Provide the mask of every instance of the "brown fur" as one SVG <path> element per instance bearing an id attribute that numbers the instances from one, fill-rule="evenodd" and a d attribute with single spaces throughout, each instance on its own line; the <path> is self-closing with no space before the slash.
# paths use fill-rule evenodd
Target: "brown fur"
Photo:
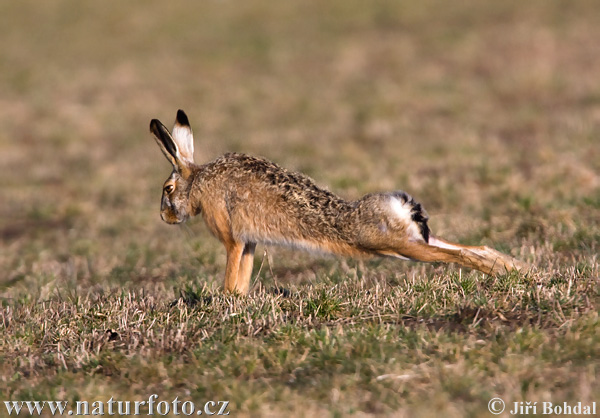
<path id="1" fill-rule="evenodd" d="M 151 130 L 163 152 L 173 166 L 173 172 L 165 183 L 161 205 L 161 216 L 167 223 L 181 223 L 191 216 L 202 215 L 209 229 L 225 246 L 227 253 L 227 264 L 225 276 L 225 290 L 245 293 L 248 289 L 256 243 L 283 244 L 347 256 L 391 256 L 429 262 L 439 261 L 459 264 L 488 273 L 497 273 L 523 266 L 517 260 L 486 247 L 471 247 L 454 244 L 429 236 L 426 212 L 412 198 L 403 192 L 369 194 L 356 201 L 347 201 L 318 186 L 306 175 L 291 172 L 265 159 L 234 153 L 226 154 L 204 165 L 194 165 L 192 135 L 186 115 L 179 110 L 172 136 L 158 120 L 151 121 Z"/>

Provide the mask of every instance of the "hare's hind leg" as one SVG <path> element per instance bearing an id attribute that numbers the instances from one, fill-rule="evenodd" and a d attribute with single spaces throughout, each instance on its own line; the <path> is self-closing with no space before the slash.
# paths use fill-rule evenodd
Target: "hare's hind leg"
<path id="1" fill-rule="evenodd" d="M 256 246 L 256 243 L 245 243 L 240 262 L 236 284 L 236 290 L 245 295 L 248 291 L 253 268 L 254 254 Z"/>
<path id="2" fill-rule="evenodd" d="M 411 242 L 403 246 L 399 254 L 414 260 L 428 262 L 439 262 L 456 263 L 466 267 L 478 270 L 487 274 L 496 274 L 524 267 L 524 265 L 511 257 L 494 250 L 487 247 L 473 247 L 450 243 L 432 237 L 431 243 L 441 244 L 440 246 L 432 245 L 422 242 Z"/>
<path id="3" fill-rule="evenodd" d="M 526 263 L 516 259 L 509 255 L 500 252 L 492 248 L 485 246 L 470 246 L 457 244 L 446 241 L 440 238 L 431 236 L 429 242 L 430 245 L 442 248 L 446 248 L 460 250 L 463 257 L 470 258 L 472 262 L 483 263 L 488 272 L 491 269 L 494 273 L 501 273 L 512 270 L 519 270 L 528 269 L 531 267 Z M 476 267 L 480 270 L 485 271 L 480 268 Z"/>

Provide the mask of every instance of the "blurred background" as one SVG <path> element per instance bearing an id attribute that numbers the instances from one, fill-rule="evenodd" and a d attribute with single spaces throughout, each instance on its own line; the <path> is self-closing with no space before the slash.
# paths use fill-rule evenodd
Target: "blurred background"
<path id="1" fill-rule="evenodd" d="M 590 402 L 599 399 L 598 249 L 600 241 L 600 12 L 597 1 L 355 1 L 155 1 L 101 2 L 20 0 L 0 2 L 0 330 L 0 400 L 144 400 L 153 392 L 163 399 L 230 400 L 232 414 L 290 416 L 362 414 L 416 416 L 488 416 L 487 401 L 497 395 L 509 402 Z M 156 117 L 171 127 L 178 108 L 187 111 L 195 134 L 195 160 L 201 164 L 229 151 L 259 155 L 309 175 L 319 184 L 350 200 L 370 192 L 403 189 L 427 208 L 433 233 L 466 244 L 486 244 L 533 264 L 537 271 L 493 278 L 452 266 L 411 263 L 392 259 L 350 260 L 276 248 L 257 250 L 252 291 L 248 298 L 221 295 L 226 252 L 198 218 L 181 227 L 166 225 L 158 217 L 161 188 L 171 169 L 149 132 L 149 121 Z M 276 285 L 290 290 L 282 295 L 271 291 Z"/>
<path id="2" fill-rule="evenodd" d="M 220 281 L 225 253 L 197 219 L 186 230 L 161 223 L 158 213 L 161 186 L 171 169 L 148 132 L 150 118 L 158 118 L 170 126 L 179 107 L 187 112 L 195 132 L 196 162 L 205 162 L 228 150 L 264 156 L 286 167 L 307 173 L 319 184 L 351 200 L 371 191 L 404 189 L 427 207 L 435 233 L 466 243 L 482 242 L 550 267 L 596 252 L 599 234 L 600 110 L 600 10 L 594 2 L 425 2 L 401 3 L 382 1 L 235 2 L 225 1 L 169 3 L 150 1 L 80 3 L 76 1 L 44 2 L 4 2 L 0 7 L 0 240 L 0 285 L 5 298 L 45 298 L 61 286 L 91 290 L 96 284 L 138 287 L 155 282 Z M 277 274 L 300 282 L 338 267 L 339 261 L 292 253 L 272 262 Z"/>

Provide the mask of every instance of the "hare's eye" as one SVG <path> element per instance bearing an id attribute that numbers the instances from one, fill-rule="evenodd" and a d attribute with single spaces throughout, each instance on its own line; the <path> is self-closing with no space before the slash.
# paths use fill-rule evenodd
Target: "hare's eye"
<path id="1" fill-rule="evenodd" d="M 164 187 L 164 191 L 168 194 L 171 194 L 173 192 L 174 188 L 174 186 L 170 184 Z"/>

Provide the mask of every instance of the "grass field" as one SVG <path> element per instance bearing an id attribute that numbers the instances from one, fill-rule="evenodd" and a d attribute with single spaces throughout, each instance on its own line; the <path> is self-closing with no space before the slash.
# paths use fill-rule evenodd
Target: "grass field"
<path id="1" fill-rule="evenodd" d="M 152 393 L 167 401 L 229 401 L 230 416 L 489 416 L 488 400 L 500 396 L 510 410 L 513 402 L 600 403 L 600 260 L 600 8 L 592 1 L 413 2 L 359 1 L 149 3 L 3 1 L 0 10 L 0 400 L 147 400 Z M 534 265 L 530 272 L 491 277 L 454 266 L 420 264 L 389 259 L 351 260 L 259 246 L 250 296 L 221 294 L 226 252 L 198 218 L 182 228 L 163 224 L 158 215 L 161 186 L 171 169 L 147 131 L 151 117 L 171 123 L 178 108 L 186 109 L 194 129 L 197 161 L 207 161 L 229 150 L 260 155 L 311 176 L 316 182 L 349 199 L 370 192 L 401 189 L 410 193 L 428 209 L 434 234 L 466 244 L 486 244 Z"/>

